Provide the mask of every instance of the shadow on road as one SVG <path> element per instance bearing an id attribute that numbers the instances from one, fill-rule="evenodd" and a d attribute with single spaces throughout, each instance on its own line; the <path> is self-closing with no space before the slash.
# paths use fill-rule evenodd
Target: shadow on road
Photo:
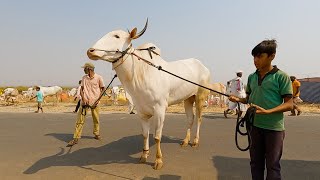
<path id="1" fill-rule="evenodd" d="M 213 159 L 213 163 L 216 168 L 218 172 L 218 180 L 224 180 L 229 179 L 227 180 L 238 179 L 251 179 L 250 167 L 249 163 L 251 159 L 245 158 L 235 158 L 219 156 L 215 156 Z M 282 172 L 282 177 L 285 179 L 295 180 L 308 179 L 313 180 L 320 179 L 320 161 L 313 161 L 291 160 L 281 160 Z"/>
<path id="2" fill-rule="evenodd" d="M 36 173 L 41 170 L 54 166 L 71 166 L 84 167 L 90 165 L 99 165 L 115 163 L 129 164 L 130 163 L 135 164 L 139 163 L 139 159 L 130 156 L 141 152 L 143 145 L 143 139 L 142 135 L 135 135 L 131 136 L 125 137 L 100 147 L 96 147 L 80 149 L 70 153 L 67 152 L 69 148 L 64 148 L 60 147 L 60 151 L 58 153 L 51 156 L 45 157 L 37 161 L 33 165 L 23 172 L 25 174 L 32 174 Z M 163 135 L 161 143 L 174 143 L 178 144 L 182 141 L 179 139 L 173 139 Z M 53 133 L 55 134 L 50 134 L 60 140 L 65 141 L 70 138 L 69 135 L 63 134 L 57 134 Z M 150 134 L 150 147 L 155 144 Z M 145 164 L 152 165 L 150 162 Z"/>
<path id="3" fill-rule="evenodd" d="M 223 114 L 219 113 L 207 113 L 202 116 L 203 118 L 212 119 L 217 119 L 221 120 L 222 117 L 224 120 L 225 116 L 224 118 Z"/>
<path id="4" fill-rule="evenodd" d="M 59 140 L 67 143 L 71 140 L 73 139 L 73 134 L 65 134 L 59 133 L 61 134 L 57 133 L 48 133 L 50 134 L 45 134 L 45 136 L 51 136 Z M 94 137 L 92 136 L 81 136 L 81 139 L 94 139 Z"/>

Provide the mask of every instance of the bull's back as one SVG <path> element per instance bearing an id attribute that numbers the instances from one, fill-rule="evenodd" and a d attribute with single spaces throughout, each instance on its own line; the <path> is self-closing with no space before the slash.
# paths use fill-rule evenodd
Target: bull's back
<path id="1" fill-rule="evenodd" d="M 201 85 L 207 87 L 209 82 L 210 82 L 210 72 L 199 60 L 195 59 L 188 59 L 184 60 L 181 60 L 168 63 L 167 67 L 168 71 L 181 77 L 188 80 Z M 169 75 L 170 81 L 169 79 L 170 85 L 169 101 L 168 99 L 169 105 L 178 103 L 184 100 L 193 95 L 196 95 L 199 90 L 200 87 L 184 80 L 183 80 L 171 75 Z"/>
<path id="2" fill-rule="evenodd" d="M 62 92 L 62 88 L 58 86 L 53 86 L 51 87 L 40 87 L 41 91 L 43 92 L 44 96 L 57 95 L 55 94 L 60 93 Z"/>

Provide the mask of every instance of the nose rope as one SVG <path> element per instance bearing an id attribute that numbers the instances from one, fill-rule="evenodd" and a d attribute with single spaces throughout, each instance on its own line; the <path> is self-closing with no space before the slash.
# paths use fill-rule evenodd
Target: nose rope
<path id="1" fill-rule="evenodd" d="M 131 54 L 135 51 L 134 49 L 132 53 L 127 53 L 128 56 L 125 58 L 125 55 L 123 56 L 121 62 L 116 65 L 115 64 L 114 62 L 113 65 L 113 70 L 114 70 L 121 65 L 128 59 L 130 55 L 133 55 Z"/>
<path id="2" fill-rule="evenodd" d="M 94 51 L 102 51 L 108 53 L 121 53 L 121 56 L 117 58 L 114 58 L 112 62 L 110 63 L 115 63 L 125 56 L 129 50 L 130 48 L 131 50 L 132 44 L 131 42 L 130 44 L 124 51 L 114 50 L 108 50 L 98 49 L 94 49 Z"/>

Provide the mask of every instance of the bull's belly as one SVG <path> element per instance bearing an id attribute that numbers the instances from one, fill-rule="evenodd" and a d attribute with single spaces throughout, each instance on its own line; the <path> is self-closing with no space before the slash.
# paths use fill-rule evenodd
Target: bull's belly
<path id="1" fill-rule="evenodd" d="M 168 106 L 180 103 L 192 96 L 196 94 L 196 90 L 195 90 L 193 91 L 192 91 L 188 93 L 171 94 L 170 95 L 168 99 Z"/>
<path id="2" fill-rule="evenodd" d="M 156 108 L 162 107 L 165 108 L 171 105 L 177 104 L 183 102 L 183 101 L 193 95 L 188 95 L 186 96 L 178 97 L 174 97 L 166 99 L 159 100 L 155 100 L 155 102 L 148 101 L 148 98 L 137 100 L 134 103 L 136 107 L 136 110 L 141 113 L 147 115 L 154 115 L 155 110 L 156 111 L 155 107 Z"/>
<path id="3" fill-rule="evenodd" d="M 134 102 L 135 108 L 138 112 L 140 114 L 146 115 L 149 116 L 153 116 L 157 107 L 159 106 L 159 104 L 153 103 L 152 103 L 145 101 L 141 100 L 143 101 L 138 101 Z"/>

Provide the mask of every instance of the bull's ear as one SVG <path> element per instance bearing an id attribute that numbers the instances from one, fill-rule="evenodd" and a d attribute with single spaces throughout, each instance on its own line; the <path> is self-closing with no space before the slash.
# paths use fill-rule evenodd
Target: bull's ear
<path id="1" fill-rule="evenodd" d="M 130 38 L 132 39 L 136 36 L 137 28 L 136 28 L 132 29 L 132 31 L 130 33 Z"/>

